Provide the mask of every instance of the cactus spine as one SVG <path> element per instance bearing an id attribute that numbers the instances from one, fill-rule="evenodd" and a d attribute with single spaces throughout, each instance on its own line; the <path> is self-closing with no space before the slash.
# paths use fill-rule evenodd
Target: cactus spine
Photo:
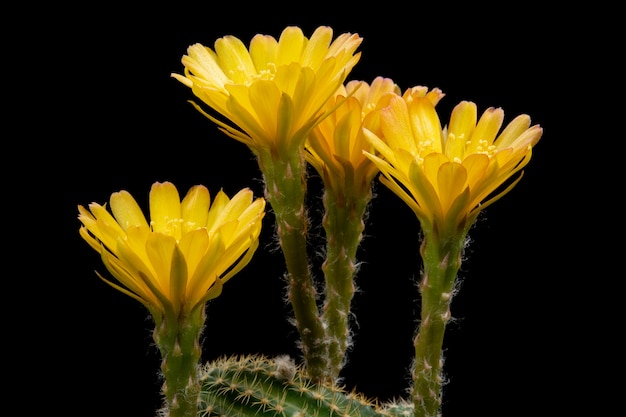
<path id="1" fill-rule="evenodd" d="M 273 359 L 255 355 L 254 356 L 226 357 L 210 362 L 203 366 L 200 372 L 201 390 L 199 398 L 198 417 L 239 417 L 256 416 L 289 417 L 397 417 L 413 415 L 412 404 L 400 404 L 381 407 L 359 394 L 346 391 L 334 384 L 317 384 L 305 375 L 302 369 L 286 356 L 278 357 Z"/>

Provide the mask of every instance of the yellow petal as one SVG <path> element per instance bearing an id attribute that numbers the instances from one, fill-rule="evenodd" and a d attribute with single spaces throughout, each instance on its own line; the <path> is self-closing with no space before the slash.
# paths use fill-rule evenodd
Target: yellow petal
<path id="1" fill-rule="evenodd" d="M 331 28 L 326 26 L 322 26 L 317 28 L 311 36 L 302 53 L 301 61 L 304 66 L 308 66 L 315 69 L 319 68 L 320 64 L 328 54 L 328 50 L 332 40 L 333 32 Z"/>
<path id="2" fill-rule="evenodd" d="M 238 84 L 244 84 L 250 81 L 251 76 L 255 76 L 257 72 L 251 57 L 246 47 L 241 40 L 233 36 L 225 36 L 215 41 L 215 51 L 219 60 L 220 67 L 233 83 Z"/>
<path id="3" fill-rule="evenodd" d="M 388 106 L 382 109 L 380 113 L 381 117 L 381 128 L 387 144 L 390 149 L 403 149 L 409 152 L 413 155 L 417 155 L 419 152 L 414 139 L 411 121 L 406 102 L 400 97 L 390 97 Z M 381 152 L 383 151 L 375 144 L 376 148 Z"/>
<path id="4" fill-rule="evenodd" d="M 530 117 L 527 115 L 519 115 L 505 127 L 496 140 L 494 144 L 500 149 L 510 146 L 521 134 L 529 128 L 530 124 Z"/>
<path id="5" fill-rule="evenodd" d="M 182 217 L 179 193 L 173 184 L 169 182 L 165 182 L 161 183 L 157 182 L 151 188 L 149 200 L 151 225 L 154 232 L 161 233 L 172 236 L 177 240 L 181 238 L 181 225 Z"/>
<path id="6" fill-rule="evenodd" d="M 431 152 L 442 152 L 443 146 L 443 135 L 440 121 L 434 105 L 427 97 L 415 97 L 408 104 L 408 109 L 413 136 L 415 142 L 414 146 L 421 155 L 426 155 Z"/>
<path id="7" fill-rule="evenodd" d="M 187 263 L 188 272 L 190 276 L 194 274 L 197 267 L 200 261 L 204 256 L 210 243 L 210 240 L 208 232 L 205 228 L 199 228 L 184 234 L 178 243 L 178 247 L 183 254 Z"/>
<path id="8" fill-rule="evenodd" d="M 277 59 L 278 47 L 278 43 L 274 37 L 267 35 L 257 34 L 252 39 L 250 43 L 250 55 L 257 72 L 261 74 L 268 74 L 275 72 Z"/>
<path id="9" fill-rule="evenodd" d="M 306 42 L 302 30 L 298 27 L 292 26 L 284 29 L 280 36 L 278 43 L 277 64 L 278 66 L 290 64 L 292 62 L 300 62 L 301 60 L 302 52 Z"/>
<path id="10" fill-rule="evenodd" d="M 186 300 L 186 295 L 188 271 L 185 258 L 177 245 L 175 245 L 172 253 L 169 280 L 170 278 L 170 295 L 169 299 L 171 302 L 175 313 L 177 313 Z"/>
<path id="11" fill-rule="evenodd" d="M 181 210 L 183 222 L 182 227 L 182 231 L 183 235 L 193 230 L 205 227 L 207 223 L 209 209 L 211 200 L 209 191 L 205 186 L 198 185 L 191 188 L 185 196 L 181 204 Z"/>
<path id="12" fill-rule="evenodd" d="M 467 153 L 482 152 L 488 152 L 496 137 L 503 122 L 504 114 L 501 108 L 488 108 L 481 116 L 469 140 L 471 144 L 467 150 Z"/>
<path id="13" fill-rule="evenodd" d="M 147 228 L 149 227 L 145 217 L 141 209 L 135 199 L 127 191 L 123 190 L 112 194 L 110 198 L 110 204 L 111 210 L 115 218 L 124 231 L 130 227 L 138 227 Z"/>
<path id="14" fill-rule="evenodd" d="M 256 122 L 263 128 L 263 134 L 269 137 L 277 137 L 277 125 L 280 115 L 276 110 L 279 106 L 282 94 L 274 82 L 263 80 L 258 80 L 250 86 L 248 93 L 249 104 L 255 116 Z"/>
<path id="15" fill-rule="evenodd" d="M 466 149 L 466 142 L 470 141 L 477 122 L 477 107 L 475 103 L 466 101 L 462 101 L 453 108 L 448 129 L 448 136 L 446 144 L 446 153 L 452 161 L 455 157 L 463 160 L 465 155 L 474 151 L 470 147 Z M 458 148 L 462 146 L 462 150 Z"/>
<path id="16" fill-rule="evenodd" d="M 176 244 L 176 240 L 170 236 L 159 233 L 152 233 L 146 242 L 146 252 L 152 267 L 157 275 L 153 277 L 155 286 L 161 290 L 173 303 L 179 301 L 171 299 L 171 278 L 170 278 L 172 262 L 172 258 L 174 254 Z"/>
<path id="17" fill-rule="evenodd" d="M 437 175 L 437 188 L 439 197 L 444 215 L 448 212 L 453 203 L 457 198 L 467 187 L 467 172 L 462 164 L 453 162 L 444 162 L 439 168 Z"/>

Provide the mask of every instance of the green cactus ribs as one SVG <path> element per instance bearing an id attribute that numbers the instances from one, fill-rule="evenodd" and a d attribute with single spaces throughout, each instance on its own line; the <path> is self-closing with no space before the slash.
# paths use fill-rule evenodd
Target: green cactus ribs
<path id="1" fill-rule="evenodd" d="M 198 417 L 236 417 L 259 416 L 286 417 L 391 417 L 412 416 L 413 412 L 410 406 L 388 405 L 390 412 L 356 392 L 348 392 L 338 386 L 329 384 L 320 385 L 313 383 L 289 357 L 285 356 L 270 358 L 258 355 L 247 356 L 225 357 L 204 365 L 200 372 L 201 390 L 199 400 Z"/>

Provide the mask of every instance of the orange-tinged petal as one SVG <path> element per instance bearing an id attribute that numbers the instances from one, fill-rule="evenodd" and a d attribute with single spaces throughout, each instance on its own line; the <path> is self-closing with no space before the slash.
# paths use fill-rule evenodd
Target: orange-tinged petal
<path id="1" fill-rule="evenodd" d="M 456 199 L 467 187 L 467 172 L 462 164 L 454 162 L 445 162 L 440 165 L 437 175 L 437 189 L 443 212 L 446 214 Z"/>
<path id="2" fill-rule="evenodd" d="M 406 101 L 399 97 L 390 97 L 388 106 L 382 109 L 380 113 L 381 117 L 381 126 L 382 132 L 386 140 L 380 142 L 386 142 L 391 150 L 403 149 L 409 152 L 413 155 L 417 155 L 419 151 L 416 143 L 413 139 L 413 134 L 411 122 Z"/>
<path id="3" fill-rule="evenodd" d="M 475 129 L 474 129 L 470 138 L 468 138 L 470 144 L 467 150 L 467 153 L 487 153 L 491 151 L 490 146 L 492 146 L 498 132 L 503 123 L 504 115 L 503 109 L 495 108 L 488 108 L 479 119 Z"/>
<path id="4" fill-rule="evenodd" d="M 472 137 L 472 133 L 476 126 L 477 120 L 477 107 L 474 102 L 462 101 L 454 107 L 451 115 L 449 127 L 447 128 L 448 138 L 452 138 L 452 143 L 446 143 L 446 154 L 453 160 L 453 155 L 463 159 L 465 154 L 473 151 L 470 148 L 466 149 L 466 142 L 469 142 Z M 458 150 L 458 142 L 462 142 L 463 151 Z M 450 150 L 447 148 L 455 148 Z"/>
<path id="5" fill-rule="evenodd" d="M 424 213 L 425 217 L 419 221 L 426 223 L 422 226 L 431 225 L 438 220 L 444 219 L 442 211 L 441 202 L 434 183 L 427 175 L 421 164 L 415 163 L 408 168 L 407 184 L 410 184 L 411 197 L 417 202 L 417 204 Z M 436 180 L 436 175 L 434 179 Z"/>
<path id="6" fill-rule="evenodd" d="M 467 181 L 471 188 L 474 189 L 476 184 L 480 182 L 485 177 L 487 169 L 490 163 L 490 159 L 487 155 L 483 154 L 472 154 L 465 158 L 462 163 L 467 173 Z"/>
<path id="7" fill-rule="evenodd" d="M 518 137 L 528 130 L 530 126 L 530 117 L 527 115 L 519 115 L 514 119 L 504 128 L 495 141 L 494 144 L 500 149 L 510 146 Z"/>
<path id="8" fill-rule="evenodd" d="M 434 105 L 427 97 L 414 97 L 408 104 L 408 109 L 410 122 L 413 132 L 410 138 L 416 138 L 420 139 L 414 142 L 420 155 L 425 155 L 431 152 L 442 152 L 443 146 L 443 135 L 440 121 Z"/>

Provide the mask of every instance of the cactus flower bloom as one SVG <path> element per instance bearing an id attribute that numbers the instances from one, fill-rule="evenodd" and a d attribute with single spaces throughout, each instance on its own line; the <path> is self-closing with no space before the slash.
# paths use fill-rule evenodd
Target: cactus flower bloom
<path id="1" fill-rule="evenodd" d="M 312 130 L 305 144 L 307 160 L 323 178 L 325 187 L 336 193 L 352 195 L 361 195 L 369 193 L 371 182 L 379 171 L 377 166 L 363 154 L 363 150 L 375 151 L 364 135 L 361 127 L 366 126 L 371 130 L 377 131 L 378 120 L 374 111 L 380 98 L 389 93 L 400 95 L 400 89 L 390 78 L 376 77 L 371 85 L 363 81 L 351 81 L 339 89 L 335 97 L 331 98 L 326 105 L 330 109 L 336 109 Z"/>
<path id="2" fill-rule="evenodd" d="M 183 59 L 184 75 L 172 73 L 173 77 L 192 89 L 193 94 L 222 116 L 233 123 L 235 127 L 218 120 L 195 105 L 197 109 L 214 122 L 229 136 L 246 144 L 253 150 L 277 151 L 281 154 L 292 152 L 303 144 L 308 132 L 323 116 L 322 108 L 326 102 L 343 83 L 348 74 L 360 58 L 360 53 L 355 53 L 362 40 L 357 34 L 344 33 L 332 41 L 333 31 L 330 27 L 322 26 L 315 30 L 309 40 L 298 27 L 286 27 L 277 41 L 273 36 L 259 34 L 253 37 L 248 48 L 235 36 L 225 36 L 215 41 L 214 50 L 200 44 L 191 45 Z"/>
<path id="3" fill-rule="evenodd" d="M 380 111 L 382 137 L 367 131 L 367 137 L 379 154 L 365 153 L 381 170 L 381 181 L 412 208 L 424 229 L 455 235 L 466 232 L 477 217 L 479 212 L 500 198 L 513 188 L 521 178 L 522 170 L 530 160 L 533 148 L 542 136 L 542 128 L 538 125 L 531 126 L 530 116 L 524 114 L 516 117 L 502 130 L 504 111 L 499 108 L 488 108 L 478 120 L 476 104 L 466 101 L 461 102 L 453 109 L 448 127 L 442 128 L 434 103 L 425 92 L 425 88 L 415 88 L 400 97 L 391 97 L 387 106 Z"/>
<path id="4" fill-rule="evenodd" d="M 80 235 L 94 249 L 100 253 L 105 266 L 118 282 L 113 282 L 103 278 L 110 285 L 144 304 L 157 320 L 164 314 L 178 317 L 180 313 L 187 313 L 219 295 L 223 284 L 246 265 L 250 260 L 257 247 L 266 201 L 261 198 L 253 199 L 252 190 L 242 189 L 231 199 L 221 190 L 212 201 L 208 189 L 201 185 L 193 186 L 181 201 L 178 191 L 171 182 L 156 183 L 152 186 L 149 197 L 150 219 L 148 223 L 136 200 L 126 191 L 114 192 L 110 198 L 110 214 L 105 206 L 95 203 L 89 204 L 89 210 L 79 205 Z"/>

